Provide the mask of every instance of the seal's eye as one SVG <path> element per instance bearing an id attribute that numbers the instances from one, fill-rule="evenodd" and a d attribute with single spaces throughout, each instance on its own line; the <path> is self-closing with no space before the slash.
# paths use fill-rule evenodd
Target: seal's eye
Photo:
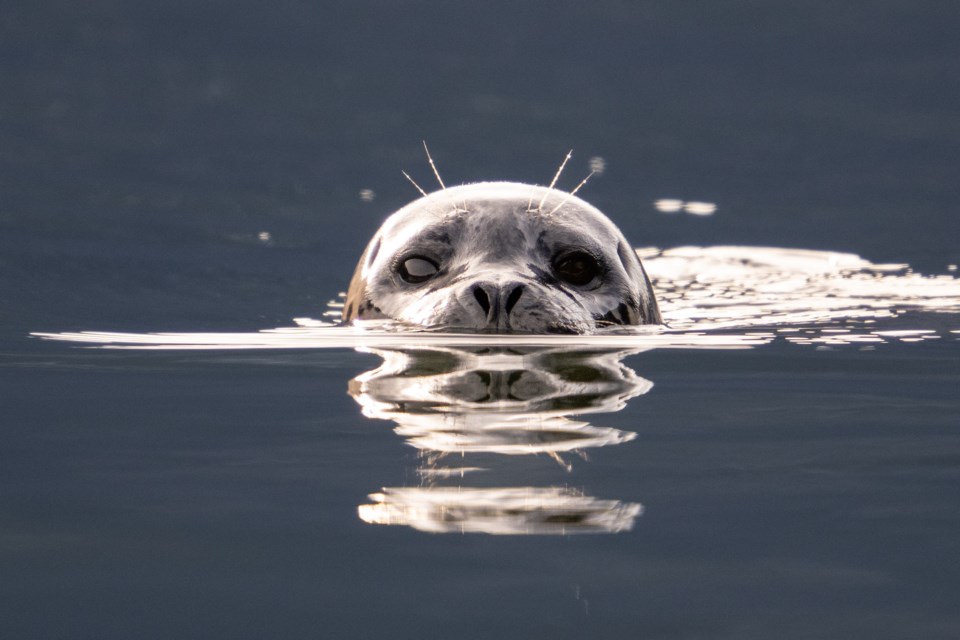
<path id="1" fill-rule="evenodd" d="M 398 271 L 401 278 L 406 282 L 413 284 L 417 284 L 422 283 L 434 277 L 439 271 L 438 265 L 430 259 L 420 256 L 414 256 L 406 259 L 399 264 Z"/>
<path id="2" fill-rule="evenodd" d="M 584 286 L 589 284 L 600 275 L 602 270 L 596 259 L 588 253 L 581 251 L 574 251 L 560 256 L 552 262 L 555 274 L 563 281 L 574 286 Z"/>

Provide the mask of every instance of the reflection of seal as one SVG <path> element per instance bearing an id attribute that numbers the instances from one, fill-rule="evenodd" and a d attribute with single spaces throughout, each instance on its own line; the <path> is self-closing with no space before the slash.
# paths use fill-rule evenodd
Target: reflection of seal
<path id="1" fill-rule="evenodd" d="M 361 519 L 371 524 L 406 525 L 432 533 L 484 533 L 498 535 L 563 535 L 585 533 L 615 533 L 631 530 L 637 517 L 644 511 L 642 505 L 611 500 L 600 500 L 566 488 L 511 487 L 507 488 L 399 488 L 387 488 L 369 496 L 375 503 L 358 506 L 358 513 Z"/>
<path id="2" fill-rule="evenodd" d="M 373 237 L 355 270 L 345 302 L 343 320 L 386 318 L 433 328 L 497 332 L 584 333 L 603 326 L 661 323 L 661 319 L 648 279 L 637 256 L 618 229 L 599 210 L 569 193 L 518 183 L 494 182 L 451 187 L 416 200 L 391 216 Z"/>
<path id="3" fill-rule="evenodd" d="M 556 454 L 618 444 L 634 439 L 635 433 L 590 425 L 582 416 L 621 410 L 629 399 L 647 393 L 653 385 L 621 362 L 631 352 L 570 349 L 463 349 L 433 348 L 371 350 L 384 359 L 382 365 L 351 380 L 348 389 L 367 417 L 396 421 L 395 432 L 416 448 L 437 453 L 496 453 L 506 455 Z"/>

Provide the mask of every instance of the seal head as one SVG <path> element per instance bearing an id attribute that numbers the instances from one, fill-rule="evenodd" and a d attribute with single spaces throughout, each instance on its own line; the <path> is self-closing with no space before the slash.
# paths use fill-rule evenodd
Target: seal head
<path id="1" fill-rule="evenodd" d="M 586 333 L 608 325 L 661 324 L 661 317 L 647 276 L 638 257 L 616 226 L 594 206 L 566 192 L 519 183 L 491 182 L 447 188 L 414 201 L 389 217 L 371 240 L 357 266 L 348 291 L 341 319 L 347 322 L 359 319 L 392 319 L 429 328 L 500 333 Z"/>

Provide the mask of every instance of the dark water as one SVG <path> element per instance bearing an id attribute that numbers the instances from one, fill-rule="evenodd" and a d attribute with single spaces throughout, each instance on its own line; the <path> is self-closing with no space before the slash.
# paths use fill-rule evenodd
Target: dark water
<path id="1" fill-rule="evenodd" d="M 352 638 L 357 637 L 954 638 L 960 635 L 958 549 L 960 452 L 960 354 L 957 316 L 928 313 L 902 317 L 891 328 L 934 329 L 941 339 L 822 349 L 780 341 L 743 351 L 661 349 L 622 357 L 622 367 L 564 367 L 567 382 L 613 380 L 597 402 L 609 413 L 577 414 L 589 400 L 554 401 L 569 419 L 637 435 L 631 440 L 574 453 L 514 455 L 485 451 L 442 457 L 412 446 L 394 422 L 363 417 L 364 390 L 350 380 L 381 365 L 381 358 L 347 349 L 250 352 L 93 352 L 26 337 L 30 331 L 252 331 L 319 314 L 348 280 L 354 259 L 387 213 L 416 195 L 399 170 L 430 182 L 419 141 L 426 138 L 448 184 L 490 178 L 546 183 L 569 147 L 576 150 L 563 186 L 574 186 L 597 155 L 607 166 L 580 194 L 611 215 L 635 245 L 750 244 L 844 251 L 937 274 L 960 262 L 958 200 L 960 14 L 950 2 L 504 3 L 59 3 L 14 2 L 0 12 L 0 628 L 9 638 Z M 450 534 L 366 523 L 357 510 L 383 488 L 561 488 L 567 496 L 638 509 L 618 533 L 578 533 L 596 512 L 505 507 L 505 520 L 537 535 L 458 533 L 470 521 L 493 525 L 498 505 L 444 511 Z M 717 203 L 714 216 L 662 215 L 650 204 L 661 197 Z M 617 412 L 605 404 L 633 375 L 654 382 Z M 500 379 L 489 370 L 453 385 L 457 401 L 475 401 L 476 382 Z M 460 465 L 486 469 L 447 478 L 423 473 Z M 448 371 L 429 358 L 417 375 Z M 525 388 L 534 396 L 553 389 L 544 381 Z"/>

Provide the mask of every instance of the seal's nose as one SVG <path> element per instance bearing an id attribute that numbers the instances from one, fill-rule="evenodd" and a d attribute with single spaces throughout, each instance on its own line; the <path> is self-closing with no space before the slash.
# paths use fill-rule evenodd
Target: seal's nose
<path id="1" fill-rule="evenodd" d="M 472 294 L 486 319 L 486 327 L 496 327 L 502 324 L 509 325 L 509 315 L 524 293 L 524 285 L 519 283 L 496 284 L 488 282 L 482 282 L 472 285 Z"/>

